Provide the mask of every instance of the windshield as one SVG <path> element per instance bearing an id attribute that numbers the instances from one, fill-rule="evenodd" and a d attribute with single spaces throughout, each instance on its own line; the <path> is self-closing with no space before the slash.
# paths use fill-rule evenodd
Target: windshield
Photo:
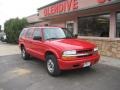
<path id="1" fill-rule="evenodd" d="M 69 31 L 61 29 L 62 28 L 46 28 L 42 31 L 44 31 L 44 36 L 45 40 L 58 39 L 68 38 L 72 38 L 73 36 Z"/>

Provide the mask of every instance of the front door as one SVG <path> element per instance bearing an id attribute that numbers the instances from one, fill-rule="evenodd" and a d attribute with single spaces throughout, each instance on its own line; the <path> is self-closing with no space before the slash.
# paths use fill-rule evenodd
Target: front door
<path id="1" fill-rule="evenodd" d="M 31 46 L 32 50 L 32 55 L 38 58 L 42 59 L 43 55 L 42 50 L 43 52 L 42 48 L 43 50 L 42 45 L 43 47 L 43 41 L 41 40 L 32 40 Z M 41 37 L 42 39 L 42 35 L 41 30 L 40 28 L 35 28 L 33 34 L 33 38 L 36 37 Z"/>

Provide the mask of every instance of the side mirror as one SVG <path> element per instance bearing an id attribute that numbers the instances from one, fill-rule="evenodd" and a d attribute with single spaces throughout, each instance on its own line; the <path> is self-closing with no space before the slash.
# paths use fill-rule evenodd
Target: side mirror
<path id="1" fill-rule="evenodd" d="M 74 37 L 77 38 L 78 38 L 78 34 L 74 34 Z"/>
<path id="2" fill-rule="evenodd" d="M 35 36 L 34 35 L 33 40 L 37 40 L 41 41 L 42 39 L 43 38 L 39 36 Z"/>

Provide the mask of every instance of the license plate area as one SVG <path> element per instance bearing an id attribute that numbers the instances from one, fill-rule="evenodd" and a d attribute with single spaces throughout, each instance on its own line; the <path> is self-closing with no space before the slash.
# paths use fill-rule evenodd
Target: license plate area
<path id="1" fill-rule="evenodd" d="M 83 65 L 83 67 L 89 67 L 91 64 L 91 62 L 85 62 Z"/>

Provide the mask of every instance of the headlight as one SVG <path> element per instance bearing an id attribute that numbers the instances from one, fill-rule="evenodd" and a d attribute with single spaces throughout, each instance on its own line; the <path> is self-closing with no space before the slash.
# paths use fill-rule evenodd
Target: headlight
<path id="1" fill-rule="evenodd" d="M 71 55 L 75 55 L 76 54 L 76 50 L 70 50 L 72 51 L 67 51 L 63 52 L 63 56 Z"/>
<path id="2" fill-rule="evenodd" d="M 98 47 L 94 48 L 95 53 L 97 50 L 98 52 Z"/>

